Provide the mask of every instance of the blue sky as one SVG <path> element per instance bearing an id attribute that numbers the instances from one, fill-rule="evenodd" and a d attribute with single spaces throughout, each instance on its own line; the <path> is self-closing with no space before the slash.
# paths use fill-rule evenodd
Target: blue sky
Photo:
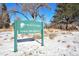
<path id="1" fill-rule="evenodd" d="M 51 10 L 49 10 L 46 8 L 40 8 L 39 11 L 40 15 L 45 15 L 45 20 L 43 20 L 47 23 L 49 23 L 52 17 L 56 12 L 55 9 L 56 11 L 57 5 L 56 3 L 50 3 L 48 4 L 51 8 Z M 16 8 L 17 10 L 21 12 L 20 7 L 16 6 L 16 4 L 14 3 L 7 3 L 6 5 L 8 10 L 11 10 L 12 8 Z M 15 18 L 15 15 L 12 15 L 10 13 L 11 18 L 10 16 L 10 21 L 13 22 L 14 22 Z M 23 15 L 19 14 L 16 14 L 16 16 L 20 17 L 23 21 L 24 20 L 26 19 Z M 24 14 L 31 20 L 32 20 L 32 18 L 30 14 L 28 13 Z M 40 21 L 39 19 L 41 18 L 37 17 L 37 20 Z"/>

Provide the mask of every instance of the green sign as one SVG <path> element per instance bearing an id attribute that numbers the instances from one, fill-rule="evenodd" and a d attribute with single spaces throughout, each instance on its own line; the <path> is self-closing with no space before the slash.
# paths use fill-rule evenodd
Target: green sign
<path id="1" fill-rule="evenodd" d="M 44 44 L 44 38 L 43 34 L 44 36 L 43 27 L 43 22 L 30 21 L 26 21 L 16 20 L 14 24 L 14 52 L 18 51 L 17 50 L 17 34 L 28 34 L 41 33 L 42 42 L 41 43 L 42 47 Z"/>
<path id="2" fill-rule="evenodd" d="M 41 24 L 43 23 L 39 22 L 29 21 L 19 21 L 17 22 L 18 26 L 17 29 L 19 34 L 25 34 L 34 33 L 41 32 L 42 27 Z"/>

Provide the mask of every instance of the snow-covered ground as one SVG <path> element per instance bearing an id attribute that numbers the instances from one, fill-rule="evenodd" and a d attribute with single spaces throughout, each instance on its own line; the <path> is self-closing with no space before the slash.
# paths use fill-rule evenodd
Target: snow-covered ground
<path id="1" fill-rule="evenodd" d="M 41 46 L 40 42 L 42 41 L 39 39 L 35 41 L 22 42 L 18 42 L 18 51 L 17 52 L 13 52 L 14 50 L 14 41 L 13 36 L 14 36 L 13 32 L 5 31 L 7 32 L 0 32 L 0 56 L 79 56 L 79 32 L 75 31 L 71 32 L 64 32 L 60 31 L 53 34 L 57 34 L 56 35 L 53 39 L 49 39 L 49 37 L 45 37 L 44 42 L 44 46 Z"/>

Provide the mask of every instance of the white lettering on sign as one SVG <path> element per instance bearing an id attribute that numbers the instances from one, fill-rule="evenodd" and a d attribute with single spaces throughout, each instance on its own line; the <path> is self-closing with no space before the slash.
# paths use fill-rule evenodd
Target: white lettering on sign
<path id="1" fill-rule="evenodd" d="M 22 28 L 26 25 L 23 23 L 21 23 L 20 26 Z"/>

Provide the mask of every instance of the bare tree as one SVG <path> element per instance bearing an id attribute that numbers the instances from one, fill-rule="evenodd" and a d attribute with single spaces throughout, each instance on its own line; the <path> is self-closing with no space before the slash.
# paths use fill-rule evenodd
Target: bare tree
<path id="1" fill-rule="evenodd" d="M 50 9 L 50 8 L 47 3 L 29 3 L 25 4 L 27 3 L 20 4 L 22 3 L 17 4 L 19 3 L 16 3 L 17 7 L 18 5 L 22 11 L 23 12 L 18 12 L 20 11 L 13 9 L 15 10 L 11 10 L 11 12 L 15 14 L 18 13 L 19 13 L 28 19 L 28 17 L 23 13 L 28 12 L 29 12 L 33 18 L 35 20 L 37 16 L 38 16 L 43 19 L 45 18 L 41 17 L 41 15 L 39 13 L 39 8 L 46 7 L 44 8 Z M 2 5 L 1 3 L 1 8 L 0 8 L 2 11 L 1 15 L 0 16 L 0 20 L 1 18 L 0 23 L 0 28 L 4 27 L 3 26 L 7 28 L 11 27 L 10 26 L 10 18 L 9 14 L 7 10 L 7 7 L 5 3 L 3 3 Z"/>
<path id="2" fill-rule="evenodd" d="M 24 12 L 28 11 L 30 13 L 34 20 L 35 20 L 38 15 L 39 17 L 39 8 L 44 7 L 48 8 L 46 9 L 50 9 L 50 8 L 47 3 L 26 3 L 28 4 L 22 3 L 24 4 L 16 4 L 21 7 L 22 11 Z"/>

